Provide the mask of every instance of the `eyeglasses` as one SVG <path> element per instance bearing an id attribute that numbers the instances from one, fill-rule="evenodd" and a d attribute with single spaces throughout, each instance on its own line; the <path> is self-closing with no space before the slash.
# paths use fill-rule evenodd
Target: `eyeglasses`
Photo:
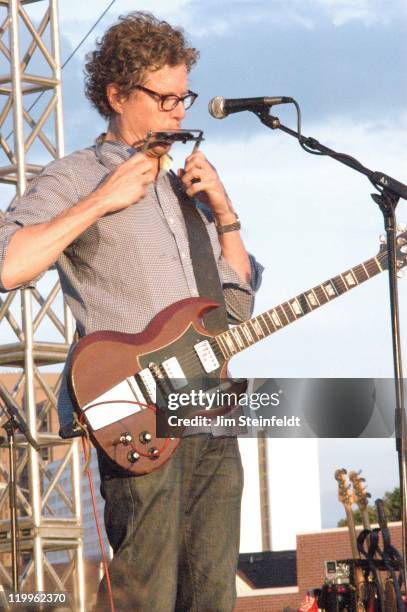
<path id="1" fill-rule="evenodd" d="M 152 97 L 158 101 L 159 109 L 166 112 L 174 110 L 180 102 L 182 102 L 185 110 L 189 109 L 193 104 L 198 96 L 198 94 L 188 90 L 188 93 L 181 97 L 174 94 L 166 94 L 162 95 L 143 86 L 138 85 L 134 89 L 139 89 Z"/>

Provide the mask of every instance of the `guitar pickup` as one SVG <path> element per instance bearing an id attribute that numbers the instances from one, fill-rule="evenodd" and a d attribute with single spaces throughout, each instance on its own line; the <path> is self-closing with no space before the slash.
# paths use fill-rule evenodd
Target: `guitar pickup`
<path id="1" fill-rule="evenodd" d="M 220 367 L 218 360 L 208 340 L 204 340 L 194 345 L 194 349 L 196 352 L 206 373 L 212 372 Z"/>
<path id="2" fill-rule="evenodd" d="M 180 364 L 176 357 L 171 357 L 161 363 L 161 366 L 170 380 L 171 385 L 175 391 L 186 386 L 188 382 Z"/>

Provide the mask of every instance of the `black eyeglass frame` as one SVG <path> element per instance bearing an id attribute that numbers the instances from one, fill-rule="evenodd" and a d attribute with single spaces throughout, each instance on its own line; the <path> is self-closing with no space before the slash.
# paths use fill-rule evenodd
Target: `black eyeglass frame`
<path id="1" fill-rule="evenodd" d="M 184 96 L 180 97 L 175 94 L 161 94 L 143 86 L 138 85 L 134 88 L 144 92 L 157 100 L 159 105 L 159 109 L 164 112 L 169 112 L 175 109 L 180 102 L 183 102 L 185 110 L 188 110 L 194 103 L 198 96 L 198 94 L 194 92 L 189 90 Z M 165 101 L 169 99 L 173 99 L 174 103 L 171 108 L 164 108 Z M 185 105 L 185 100 L 189 98 L 192 100 L 188 106 Z"/>

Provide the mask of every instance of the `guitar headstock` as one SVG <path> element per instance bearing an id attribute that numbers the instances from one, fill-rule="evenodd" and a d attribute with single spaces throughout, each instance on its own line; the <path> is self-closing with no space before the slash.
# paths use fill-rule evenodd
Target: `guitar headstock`
<path id="1" fill-rule="evenodd" d="M 335 478 L 338 483 L 338 498 L 340 502 L 344 505 L 345 509 L 350 511 L 355 500 L 351 491 L 351 485 L 348 481 L 347 476 L 347 470 L 343 468 L 335 471 Z"/>
<path id="2" fill-rule="evenodd" d="M 357 472 L 353 471 L 349 472 L 349 480 L 351 481 L 353 488 L 354 498 L 361 512 L 366 509 L 369 503 L 369 498 L 371 498 L 371 494 L 366 491 L 365 483 L 366 479 L 361 476 L 361 470 Z"/>
<path id="3" fill-rule="evenodd" d="M 399 224 L 397 230 L 396 254 L 397 268 L 398 269 L 397 276 L 401 278 L 404 275 L 402 270 L 407 264 L 407 226 L 403 224 Z M 386 235 L 383 235 L 379 238 L 381 243 L 378 258 L 383 269 L 388 269 L 387 243 L 387 239 Z"/>

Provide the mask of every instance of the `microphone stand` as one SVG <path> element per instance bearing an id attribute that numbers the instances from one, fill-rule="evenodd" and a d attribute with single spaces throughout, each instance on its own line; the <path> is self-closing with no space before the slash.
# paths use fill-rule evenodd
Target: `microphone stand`
<path id="1" fill-rule="evenodd" d="M 395 410 L 395 422 L 396 450 L 398 455 L 401 504 L 403 572 L 405 593 L 407 594 L 407 570 L 406 566 L 407 558 L 407 505 L 406 501 L 407 489 L 406 422 L 400 337 L 399 310 L 397 284 L 396 237 L 396 229 L 395 210 L 400 198 L 407 200 L 407 186 L 382 172 L 373 171 L 364 166 L 356 159 L 348 155 L 336 152 L 320 143 L 312 137 L 306 137 L 282 124 L 278 118 L 271 115 L 265 109 L 251 111 L 258 116 L 261 122 L 271 129 L 279 129 L 297 139 L 303 147 L 307 147 L 324 155 L 329 156 L 359 172 L 365 175 L 379 192 L 370 195 L 382 212 L 387 239 L 387 245 L 392 339 L 396 403 Z"/>
<path id="2" fill-rule="evenodd" d="M 0 396 L 4 403 L 5 409 L 9 417 L 3 425 L 7 435 L 9 451 L 9 495 L 11 534 L 12 570 L 12 584 L 13 592 L 19 592 L 18 562 L 17 555 L 18 524 L 16 488 L 16 459 L 15 432 L 18 430 L 23 434 L 27 441 L 37 452 L 41 449 L 32 436 L 26 423 L 20 413 L 12 397 L 2 385 L 0 385 Z M 0 437 L 0 443 L 4 442 L 6 438 Z"/>

